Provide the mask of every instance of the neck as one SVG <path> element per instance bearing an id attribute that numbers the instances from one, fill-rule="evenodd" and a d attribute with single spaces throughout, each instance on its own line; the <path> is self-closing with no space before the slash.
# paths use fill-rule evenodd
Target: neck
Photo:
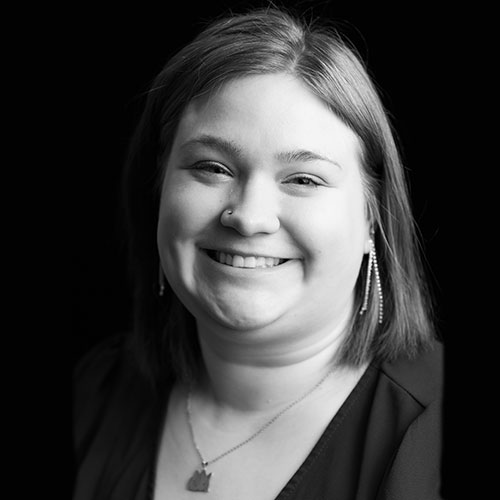
<path id="1" fill-rule="evenodd" d="M 277 341 L 271 342 L 268 336 L 254 332 L 223 332 L 198 325 L 201 348 L 207 374 L 200 386 L 201 391 L 221 408 L 229 409 L 236 412 L 252 412 L 256 414 L 271 412 L 308 392 L 329 373 L 333 371 L 331 379 L 337 378 L 340 382 L 349 370 L 336 366 L 335 360 L 347 326 L 347 320 L 327 332 L 320 332 L 281 342 Z"/>

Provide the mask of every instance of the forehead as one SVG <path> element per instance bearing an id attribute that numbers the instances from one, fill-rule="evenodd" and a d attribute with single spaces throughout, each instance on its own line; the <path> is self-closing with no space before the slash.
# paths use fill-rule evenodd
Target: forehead
<path id="1" fill-rule="evenodd" d="M 286 74 L 272 74 L 245 77 L 230 81 L 214 92 L 191 102 L 181 116 L 174 143 L 174 147 L 198 136 L 207 135 L 217 135 L 227 139 L 243 148 L 255 148 L 260 152 L 299 148 L 313 150 L 326 155 L 337 155 L 360 158 L 361 144 L 356 134 L 297 78 Z"/>

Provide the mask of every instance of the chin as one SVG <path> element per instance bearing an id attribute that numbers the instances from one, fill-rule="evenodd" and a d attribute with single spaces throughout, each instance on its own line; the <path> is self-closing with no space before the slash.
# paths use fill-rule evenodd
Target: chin
<path id="1" fill-rule="evenodd" d="M 229 329 L 241 331 L 246 331 L 262 329 L 276 322 L 282 315 L 278 309 L 269 305 L 268 302 L 259 307 L 254 302 L 250 308 L 248 304 L 246 306 L 230 305 L 220 306 L 215 310 L 211 310 L 209 314 L 212 319 L 217 323 L 222 326 Z"/>
<path id="2" fill-rule="evenodd" d="M 267 321 L 260 317 L 248 317 L 239 315 L 236 317 L 232 317 L 214 318 L 220 325 L 228 329 L 242 332 L 259 330 L 267 326 L 274 321 Z"/>

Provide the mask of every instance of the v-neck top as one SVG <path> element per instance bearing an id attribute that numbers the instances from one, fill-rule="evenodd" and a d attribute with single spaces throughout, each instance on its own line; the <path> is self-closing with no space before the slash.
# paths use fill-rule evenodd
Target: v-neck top
<path id="1" fill-rule="evenodd" d="M 438 343 L 434 348 L 422 354 L 418 359 L 370 365 L 328 425 L 307 457 L 277 496 L 275 500 L 424 500 L 439 499 L 441 439 L 442 349 Z M 118 336 L 106 340 L 83 357 L 75 371 L 74 406 L 74 438 L 77 473 L 73 500 L 152 500 L 157 456 L 168 397 L 159 398 L 152 388 L 135 369 L 123 352 L 122 337 Z"/>

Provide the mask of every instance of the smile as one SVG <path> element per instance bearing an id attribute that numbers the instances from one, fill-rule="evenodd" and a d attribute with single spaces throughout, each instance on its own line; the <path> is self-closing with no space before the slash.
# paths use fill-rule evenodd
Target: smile
<path id="1" fill-rule="evenodd" d="M 243 256 L 241 255 L 228 253 L 220 251 L 207 250 L 207 255 L 213 260 L 221 264 L 233 267 L 254 269 L 255 268 L 269 268 L 278 266 L 286 262 L 288 259 L 260 256 Z"/>

